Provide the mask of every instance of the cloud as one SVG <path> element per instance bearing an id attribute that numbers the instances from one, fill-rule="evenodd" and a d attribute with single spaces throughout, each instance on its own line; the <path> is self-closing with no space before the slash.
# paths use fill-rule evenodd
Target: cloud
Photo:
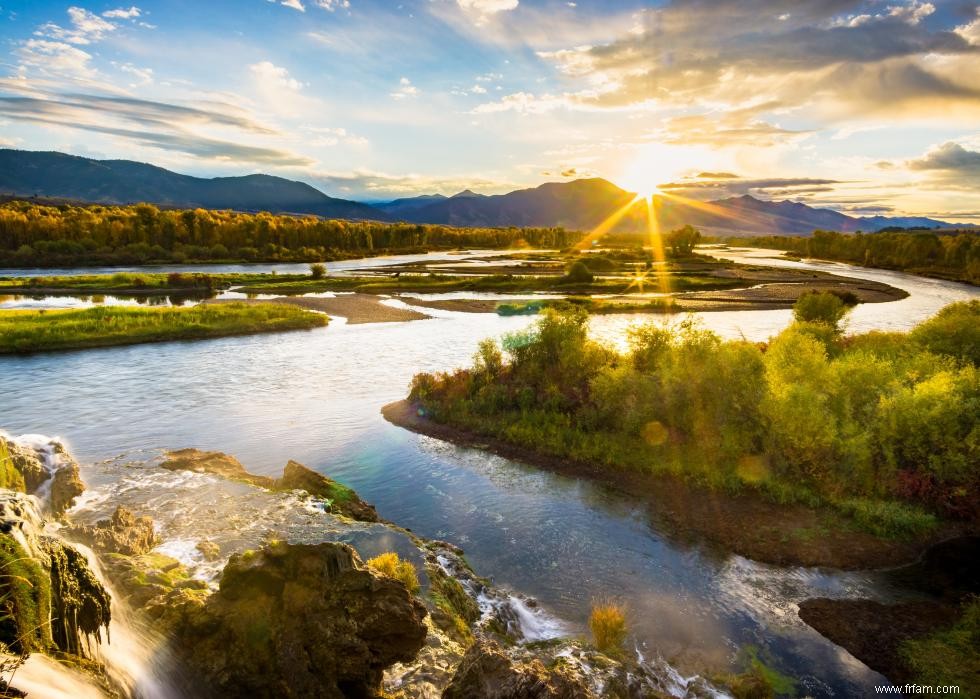
<path id="1" fill-rule="evenodd" d="M 350 9 L 350 4 L 349 0 L 313 0 L 316 6 L 322 9 L 332 12 L 338 9 Z"/>
<path id="2" fill-rule="evenodd" d="M 64 42 L 41 39 L 28 39 L 16 51 L 19 61 L 18 71 L 23 73 L 30 68 L 46 75 L 57 74 L 87 78 L 95 76 L 96 72 L 90 65 L 92 55 L 83 50 Z"/>
<path id="3" fill-rule="evenodd" d="M 450 195 L 466 189 L 488 192 L 500 192 L 511 191 L 521 186 L 512 182 L 477 176 L 439 176 L 412 174 L 395 174 L 358 170 L 342 173 L 315 172 L 298 174 L 302 179 L 326 192 L 338 192 L 347 197 L 376 201 L 423 194 L 439 193 Z"/>
<path id="4" fill-rule="evenodd" d="M 481 15 L 490 15 L 500 12 L 512 10 L 518 7 L 520 0 L 456 0 L 458 6 L 463 10 L 475 12 Z"/>
<path id="5" fill-rule="evenodd" d="M 262 61 L 258 63 L 250 65 L 249 69 L 253 77 L 264 89 L 272 91 L 286 90 L 289 91 L 299 91 L 302 87 L 302 83 L 291 77 L 287 69 L 275 65 L 268 61 Z"/>
<path id="6" fill-rule="evenodd" d="M 134 19 L 141 16 L 142 12 L 137 6 L 132 6 L 127 9 L 121 8 L 108 11 L 102 13 L 102 16 L 107 18 L 124 19 Z"/>
<path id="7" fill-rule="evenodd" d="M 393 99 L 400 100 L 407 98 L 415 97 L 420 94 L 420 90 L 415 86 L 411 82 L 408 78 L 402 77 L 397 88 L 389 94 Z"/>
<path id="8" fill-rule="evenodd" d="M 281 0 L 280 5 L 302 12 L 305 12 L 305 8 L 300 0 Z"/>
<path id="9" fill-rule="evenodd" d="M 834 185 L 846 184 L 838 179 L 777 177 L 773 178 L 742 178 L 732 173 L 722 172 L 718 173 L 702 172 L 693 178 L 659 184 L 658 189 L 696 199 L 717 199 L 744 195 L 748 194 L 769 199 L 783 198 L 798 199 L 810 194 L 836 191 Z"/>
<path id="10" fill-rule="evenodd" d="M 72 24 L 71 28 L 65 28 L 53 23 L 44 24 L 35 31 L 35 35 L 69 43 L 83 45 L 97 42 L 103 40 L 106 34 L 117 29 L 116 25 L 82 8 L 73 6 L 66 11 Z"/>
<path id="11" fill-rule="evenodd" d="M 907 161 L 907 167 L 912 170 L 939 171 L 953 175 L 958 174 L 980 176 L 980 152 L 968 150 L 956 142 L 947 142 L 929 151 L 921 158 Z"/>

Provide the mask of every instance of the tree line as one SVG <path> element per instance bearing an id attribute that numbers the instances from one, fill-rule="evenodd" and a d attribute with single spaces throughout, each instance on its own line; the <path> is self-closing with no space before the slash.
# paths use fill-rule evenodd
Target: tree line
<path id="1" fill-rule="evenodd" d="M 945 232 L 914 231 L 843 234 L 837 232 L 817 230 L 809 237 L 773 236 L 727 239 L 728 243 L 786 250 L 802 256 L 854 263 L 866 266 L 907 271 L 980 285 L 980 235 L 970 229 Z"/>
<path id="2" fill-rule="evenodd" d="M 143 264 L 156 262 L 243 261 L 316 261 L 391 252 L 477 247 L 482 248 L 504 248 L 524 245 L 537 248 L 564 248 L 578 241 L 580 234 L 560 228 L 458 228 L 441 225 L 330 220 L 312 216 L 284 215 L 198 209 L 164 210 L 150 204 L 115 206 L 44 205 L 23 201 L 12 201 L 0 205 L 0 255 L 4 265 L 19 266 L 73 264 Z"/>

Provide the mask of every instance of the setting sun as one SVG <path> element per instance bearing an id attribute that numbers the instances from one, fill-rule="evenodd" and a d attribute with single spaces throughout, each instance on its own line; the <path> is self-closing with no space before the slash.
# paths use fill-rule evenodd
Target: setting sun
<path id="1" fill-rule="evenodd" d="M 647 197 L 660 192 L 660 186 L 679 178 L 689 172 L 705 166 L 703 154 L 693 147 L 675 146 L 657 143 L 650 143 L 638 148 L 631 157 L 626 160 L 621 169 L 621 174 L 614 180 L 622 187 L 643 197 Z"/>

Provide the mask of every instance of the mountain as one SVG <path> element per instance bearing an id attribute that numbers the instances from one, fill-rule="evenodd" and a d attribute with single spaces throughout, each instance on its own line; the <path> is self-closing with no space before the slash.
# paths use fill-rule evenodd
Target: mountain
<path id="1" fill-rule="evenodd" d="M 0 149 L 0 193 L 122 204 L 140 202 L 183 208 L 201 208 L 300 213 L 336 218 L 388 220 L 387 214 L 366 204 L 330 197 L 304 183 L 262 174 L 235 177 L 201 178 L 179 174 L 153 165 L 125 160 L 97 160 L 54 152 L 40 152 Z"/>
<path id="2" fill-rule="evenodd" d="M 616 230 L 645 230 L 648 224 L 646 205 L 640 202 L 630 206 L 636 196 L 603 179 L 593 178 L 561 183 L 550 183 L 501 195 L 483 196 L 466 191 L 452 197 L 426 203 L 418 201 L 410 209 L 388 210 L 393 215 L 412 222 L 470 226 L 561 226 L 569 229 L 590 230 L 624 207 L 628 209 L 615 226 Z M 949 226 L 942 221 L 920 218 L 891 218 L 887 217 L 855 218 L 830 209 L 815 208 L 793 201 L 765 201 L 746 195 L 708 202 L 700 202 L 664 195 L 656 195 L 655 206 L 660 228 L 667 231 L 690 223 L 711 235 L 807 235 L 818 229 L 851 232 L 859 230 L 872 231 L 891 226 L 923 225 L 927 227 Z"/>
<path id="3" fill-rule="evenodd" d="M 401 198 L 390 201 L 373 204 L 374 207 L 392 215 L 399 216 L 406 212 L 414 210 L 430 204 L 437 201 L 445 200 L 447 197 L 441 194 L 431 194 L 405 198 Z"/>
<path id="4" fill-rule="evenodd" d="M 316 214 L 324 217 L 491 227 L 559 227 L 584 231 L 594 229 L 616 212 L 622 213 L 613 230 L 644 231 L 648 225 L 648 208 L 631 193 L 600 177 L 547 184 L 488 197 L 466 189 L 450 197 L 434 194 L 398 199 L 375 206 L 331 197 L 307 184 L 264 174 L 208 179 L 178 174 L 153 165 L 124 160 L 96 160 L 59 153 L 0 149 L 0 193 L 106 203 L 148 202 L 168 206 Z M 699 202 L 667 195 L 657 195 L 654 201 L 660 228 L 668 231 L 689 223 L 713 235 L 807 235 L 816 229 L 850 232 L 858 230 L 871 231 L 892 226 L 948 227 L 952 225 L 931 218 L 878 216 L 859 218 L 790 201 L 763 201 L 747 195 L 708 202 Z"/>

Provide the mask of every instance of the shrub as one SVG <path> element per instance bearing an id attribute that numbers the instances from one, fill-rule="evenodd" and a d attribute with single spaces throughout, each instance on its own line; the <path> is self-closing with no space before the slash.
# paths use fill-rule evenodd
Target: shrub
<path id="1" fill-rule="evenodd" d="M 803 294 L 798 298 L 793 308 L 794 317 L 796 321 L 801 322 L 821 323 L 839 330 L 839 324 L 849 310 L 839 295 L 828 292 L 810 292 Z"/>
<path id="2" fill-rule="evenodd" d="M 911 338 L 916 343 L 934 353 L 951 356 L 975 364 L 980 364 L 980 301 L 973 300 L 968 302 L 955 303 L 945 307 L 934 317 L 923 322 L 912 331 Z"/>
<path id="3" fill-rule="evenodd" d="M 588 623 L 596 647 L 602 652 L 611 656 L 617 656 L 623 653 L 627 632 L 625 608 L 622 604 L 607 601 L 593 604 Z"/>
<path id="4" fill-rule="evenodd" d="M 561 279 L 564 283 L 576 283 L 587 284 L 593 282 L 594 276 L 587 265 L 581 260 L 577 260 L 572 263 L 567 272 Z"/>
<path id="5" fill-rule="evenodd" d="M 326 268 L 324 264 L 320 263 L 315 263 L 310 265 L 310 275 L 312 279 L 316 280 L 323 279 L 326 275 Z"/>
<path id="6" fill-rule="evenodd" d="M 852 516 L 857 523 L 870 532 L 879 536 L 892 538 L 918 535 L 928 531 L 936 526 L 937 520 L 935 516 L 911 505 L 890 501 L 882 501 L 853 498 L 839 503 L 839 508 Z"/>
<path id="7" fill-rule="evenodd" d="M 416 571 L 411 562 L 401 560 L 396 552 L 387 552 L 366 561 L 366 565 L 382 574 L 396 579 L 402 582 L 410 592 L 414 594 L 419 591 L 420 587 Z"/>

